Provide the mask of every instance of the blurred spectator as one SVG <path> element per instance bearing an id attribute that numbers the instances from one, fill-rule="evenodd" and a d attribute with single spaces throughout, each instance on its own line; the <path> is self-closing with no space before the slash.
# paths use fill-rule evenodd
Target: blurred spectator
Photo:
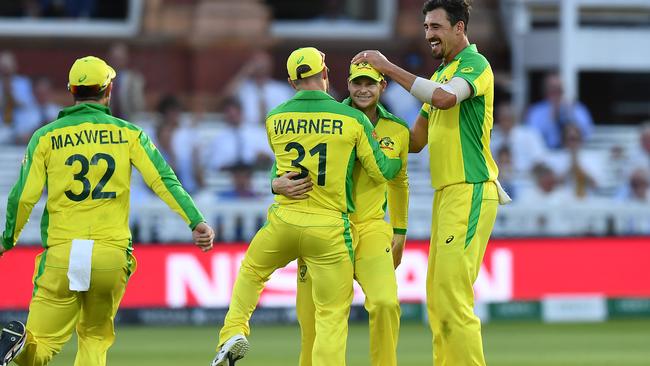
<path id="1" fill-rule="evenodd" d="M 219 193 L 219 198 L 226 200 L 252 199 L 258 197 L 258 195 L 252 188 L 253 166 L 241 162 L 227 168 L 231 175 L 232 186 L 230 190 L 224 191 Z"/>
<path id="2" fill-rule="evenodd" d="M 595 189 L 603 174 L 601 160 L 599 156 L 591 152 L 585 151 L 582 147 L 582 138 L 580 130 L 575 124 L 567 124 L 564 130 L 564 149 L 554 151 L 549 154 L 546 161 L 565 184 L 574 193 L 575 197 L 581 199 L 591 194 Z"/>
<path id="3" fill-rule="evenodd" d="M 40 120 L 35 108 L 35 99 L 33 94 L 31 81 L 28 77 L 17 74 L 17 64 L 14 56 L 10 51 L 5 51 L 0 54 L 0 118 L 5 125 L 10 127 L 12 131 L 13 142 L 17 144 L 26 144 L 29 140 L 32 134 L 39 126 Z"/>
<path id="4" fill-rule="evenodd" d="M 638 168 L 633 171 L 629 178 L 629 180 L 626 185 L 621 188 L 617 193 L 616 197 L 619 201 L 642 203 L 650 203 L 650 174 L 647 169 Z"/>
<path id="5" fill-rule="evenodd" d="M 639 145 L 634 149 L 630 155 L 631 156 L 630 171 L 637 169 L 643 169 L 650 170 L 650 122 L 645 122 L 641 127 L 639 137 Z"/>
<path id="6" fill-rule="evenodd" d="M 63 107 L 53 101 L 52 94 L 52 82 L 48 77 L 43 76 L 36 78 L 34 85 L 34 94 L 36 102 L 36 107 L 39 117 L 39 127 L 57 119 L 59 113 Z"/>
<path id="7" fill-rule="evenodd" d="M 203 167 L 200 165 L 198 140 L 195 131 L 188 127 L 188 123 L 182 123 L 181 116 L 183 109 L 182 105 L 176 97 L 172 96 L 164 96 L 158 106 L 159 120 L 155 136 L 155 144 L 165 159 L 174 170 L 180 181 L 187 191 L 192 194 L 196 192 L 203 187 L 204 183 L 203 178 Z"/>
<path id="8" fill-rule="evenodd" d="M 405 89 L 395 82 L 391 80 L 382 96 L 382 101 L 391 112 L 405 121 L 412 127 L 419 114 L 422 104 Z M 405 68 L 419 76 L 425 77 L 430 71 L 426 69 L 425 62 L 421 54 L 414 50 L 407 53 L 404 59 Z"/>
<path id="9" fill-rule="evenodd" d="M 131 69 L 129 62 L 129 51 L 127 45 L 123 43 L 116 43 L 110 48 L 108 62 L 117 71 L 117 76 L 114 80 L 110 107 L 113 115 L 128 120 L 132 119 L 134 114 L 145 110 L 145 100 L 144 91 L 145 81 L 143 75 L 138 71 Z"/>
<path id="10" fill-rule="evenodd" d="M 539 131 L 543 138 L 548 148 L 555 149 L 562 147 L 562 132 L 567 124 L 575 124 L 580 130 L 581 134 L 585 140 L 589 138 L 593 130 L 593 123 L 592 118 L 588 110 L 582 103 L 569 101 L 565 100 L 563 96 L 563 88 L 562 81 L 557 73 L 551 73 L 545 78 L 544 88 L 545 100 L 539 102 L 532 105 L 529 110 L 526 120 L 526 125 Z"/>
<path id="11" fill-rule="evenodd" d="M 218 196 L 219 200 L 228 201 L 255 200 L 256 203 L 261 197 L 252 189 L 253 173 L 253 166 L 240 162 L 227 168 L 231 176 L 231 189 L 220 192 Z M 234 236 L 232 239 L 235 241 L 248 241 L 252 239 L 245 234 L 244 225 L 244 218 L 240 215 L 236 215 L 234 222 Z M 218 233 L 221 234 L 224 228 L 224 223 L 222 219 L 218 219 L 217 225 Z M 261 218 L 258 218 L 256 225 L 257 228 L 261 227 L 263 222 Z M 218 239 L 221 239 L 220 234 Z"/>
<path id="12" fill-rule="evenodd" d="M 532 189 L 527 190 L 525 194 L 521 194 L 519 200 L 525 202 L 529 203 L 553 205 L 565 205 L 575 201 L 573 193 L 565 187 L 560 184 L 560 181 L 552 169 L 544 163 L 537 163 L 532 168 L 532 173 L 535 183 Z"/>
<path id="13" fill-rule="evenodd" d="M 495 122 L 491 137 L 491 149 L 495 154 L 504 147 L 507 147 L 511 153 L 513 173 L 521 175 L 529 173 L 533 165 L 541 161 L 544 157 L 546 150 L 544 143 L 537 130 L 519 124 L 512 105 L 510 102 L 503 102 L 496 106 L 495 115 Z M 501 166 L 499 163 L 499 169 L 501 172 Z"/>
<path id="14" fill-rule="evenodd" d="M 264 51 L 258 51 L 252 55 L 250 59 L 231 80 L 225 90 L 225 96 L 237 96 L 242 105 L 243 117 L 245 124 L 259 126 L 263 125 L 267 114 L 269 111 L 293 96 L 294 92 L 285 80 L 280 81 L 272 79 L 273 60 L 268 52 Z"/>
<path id="15" fill-rule="evenodd" d="M 625 149 L 619 145 L 615 145 L 610 148 L 608 155 L 607 153 L 606 161 L 603 165 L 604 177 L 604 185 L 608 188 L 616 188 L 622 186 L 627 181 L 631 166 L 631 160 Z"/>
<path id="16" fill-rule="evenodd" d="M 262 168 L 267 168 L 272 161 L 273 154 L 269 146 L 268 140 L 265 129 L 258 125 L 245 125 L 243 121 L 242 106 L 238 99 L 231 97 L 223 101 L 222 110 L 226 124 L 215 137 L 214 141 L 208 150 L 209 155 L 204 157 L 207 166 L 217 171 L 230 167 L 234 165 L 243 164 L 251 165 Z"/>
<path id="17" fill-rule="evenodd" d="M 565 235 L 571 232 L 571 222 L 563 218 L 561 214 L 561 208 L 569 206 L 576 202 L 575 197 L 571 191 L 560 184 L 558 179 L 552 169 L 544 163 L 539 163 L 533 166 L 532 170 L 535 183 L 532 189 L 527 190 L 521 194 L 518 200 L 519 201 L 535 207 L 544 207 L 544 209 L 531 215 L 533 219 L 534 229 L 530 230 L 532 235 L 548 235 L 548 233 L 553 233 L 557 235 Z"/>
<path id="18" fill-rule="evenodd" d="M 498 179 L 502 186 L 512 199 L 516 199 L 518 191 L 516 181 L 516 175 L 514 171 L 513 157 L 510 147 L 504 143 L 495 153 L 496 162 L 499 168 Z"/>

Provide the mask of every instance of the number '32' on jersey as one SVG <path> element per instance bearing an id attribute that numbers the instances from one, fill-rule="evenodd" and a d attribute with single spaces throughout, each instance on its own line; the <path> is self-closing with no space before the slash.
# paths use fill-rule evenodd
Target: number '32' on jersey
<path id="1" fill-rule="evenodd" d="M 43 246 L 56 245 L 74 239 L 89 239 L 128 244 L 130 240 L 129 221 L 129 198 L 132 164 L 140 171 L 145 181 L 159 196 L 193 228 L 203 221 L 203 217 L 188 194 L 182 187 L 174 173 L 147 136 L 141 129 L 126 121 L 113 117 L 105 106 L 92 103 L 84 103 L 61 110 L 58 119 L 37 130 L 30 140 L 21 168 L 19 179 L 11 191 L 7 207 L 6 227 L 2 237 L 4 247 L 8 249 L 14 246 L 22 229 L 27 221 L 34 205 L 39 199 L 45 186 L 47 187 L 47 201 L 41 222 L 41 233 Z"/>

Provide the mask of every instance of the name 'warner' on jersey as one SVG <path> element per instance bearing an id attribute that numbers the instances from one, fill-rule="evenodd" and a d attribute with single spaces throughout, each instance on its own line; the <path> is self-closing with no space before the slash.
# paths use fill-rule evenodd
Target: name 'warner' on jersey
<path id="1" fill-rule="evenodd" d="M 149 186 L 193 228 L 204 220 L 191 198 L 183 188 L 172 170 L 144 132 L 133 124 L 111 116 L 108 108 L 100 104 L 85 103 L 63 109 L 57 120 L 46 125 L 35 132 L 29 143 L 18 181 L 11 191 L 7 209 L 7 224 L 2 238 L 4 247 L 8 249 L 15 245 L 34 205 L 39 199 L 46 183 L 48 198 L 41 222 L 41 232 L 43 247 L 67 243 L 72 239 L 87 239 L 114 242 L 118 245 L 128 246 L 131 237 L 128 226 L 131 164 L 138 169 Z"/>
<path id="2" fill-rule="evenodd" d="M 293 205 L 307 210 L 314 209 L 336 210 L 343 213 L 354 212 L 354 205 L 352 191 L 353 187 L 352 178 L 355 161 L 359 160 L 371 179 L 381 182 L 391 179 L 398 173 L 401 167 L 401 160 L 387 158 L 382 152 L 377 142 L 372 137 L 372 124 L 362 112 L 338 102 L 323 91 L 298 91 L 293 98 L 272 110 L 267 117 L 266 126 L 269 141 L 276 157 L 274 177 L 290 171 L 301 171 L 301 177 L 310 175 L 314 184 L 307 200 L 293 200 L 281 195 L 276 195 L 276 202 L 283 205 Z"/>

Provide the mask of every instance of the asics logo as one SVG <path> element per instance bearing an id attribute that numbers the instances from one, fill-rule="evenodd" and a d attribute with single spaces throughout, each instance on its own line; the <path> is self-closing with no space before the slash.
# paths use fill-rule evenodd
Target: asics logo
<path id="1" fill-rule="evenodd" d="M 304 59 L 304 56 L 302 56 L 297 60 L 297 64 L 301 64 Z"/>
<path id="2" fill-rule="evenodd" d="M 84 74 L 84 75 L 79 78 L 78 81 L 78 82 L 82 82 L 87 79 L 87 75 Z"/>
<path id="3" fill-rule="evenodd" d="M 446 245 L 447 244 L 451 243 L 454 239 L 454 237 L 455 236 L 451 235 L 445 240 Z"/>

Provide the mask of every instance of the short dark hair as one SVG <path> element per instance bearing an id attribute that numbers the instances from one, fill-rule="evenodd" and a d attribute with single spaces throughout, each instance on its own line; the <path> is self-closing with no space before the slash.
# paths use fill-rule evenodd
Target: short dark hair
<path id="1" fill-rule="evenodd" d="M 220 102 L 219 109 L 224 112 L 227 108 L 233 107 L 239 110 L 242 110 L 242 104 L 240 100 L 237 96 L 228 96 Z"/>
<path id="2" fill-rule="evenodd" d="M 471 7 L 471 0 L 428 0 L 424 5 L 422 11 L 424 15 L 438 8 L 443 8 L 447 12 L 447 16 L 452 26 L 456 24 L 460 21 L 463 21 L 465 26 L 463 30 L 467 33 L 469 19 Z"/>
<path id="3" fill-rule="evenodd" d="M 71 91 L 75 102 L 86 101 L 97 101 L 105 97 L 107 92 L 109 88 L 107 87 L 99 90 L 98 86 L 92 85 L 94 86 L 75 86 Z"/>
<path id="4" fill-rule="evenodd" d="M 301 85 L 304 83 L 317 79 L 321 79 L 323 76 L 323 72 L 325 72 L 329 69 L 326 66 L 325 68 L 319 72 L 315 74 L 311 75 L 307 77 L 303 77 L 293 80 L 291 81 L 293 81 L 295 85 Z"/>
<path id="5" fill-rule="evenodd" d="M 168 95 L 163 96 L 158 103 L 157 108 L 158 113 L 165 114 L 171 110 L 181 110 L 183 107 L 180 101 L 176 96 L 171 94 L 166 94 Z"/>

